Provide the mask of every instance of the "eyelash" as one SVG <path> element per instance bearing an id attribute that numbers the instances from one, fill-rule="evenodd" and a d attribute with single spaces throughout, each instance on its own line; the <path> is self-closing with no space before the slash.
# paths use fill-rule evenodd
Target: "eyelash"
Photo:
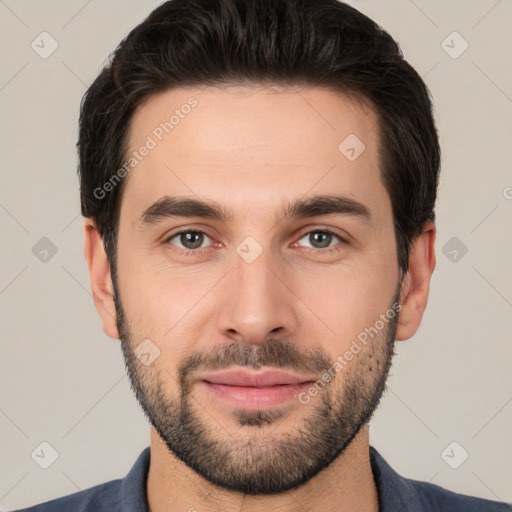
<path id="1" fill-rule="evenodd" d="M 305 236 L 314 233 L 322 233 L 331 235 L 339 239 L 342 244 L 348 244 L 348 241 L 332 230 L 326 228 L 322 229 L 315 229 L 302 233 L 298 240 L 301 240 Z M 182 234 L 188 233 L 192 233 L 205 235 L 209 238 L 214 239 L 206 232 L 199 229 L 188 229 L 176 232 L 167 237 L 164 241 L 167 244 L 172 245 L 169 241 Z M 181 252 L 186 256 L 193 255 L 200 255 L 210 248 L 210 247 L 195 249 L 185 249 L 175 248 L 174 250 Z M 337 243 L 336 245 L 325 249 L 305 248 L 311 251 L 325 253 L 329 254 L 338 252 L 342 250 Z"/>

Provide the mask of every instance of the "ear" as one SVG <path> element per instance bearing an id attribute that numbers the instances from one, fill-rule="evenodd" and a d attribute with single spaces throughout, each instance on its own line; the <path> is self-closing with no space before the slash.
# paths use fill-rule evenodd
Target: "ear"
<path id="1" fill-rule="evenodd" d="M 432 221 L 427 221 L 424 226 L 422 234 L 418 236 L 411 246 L 409 258 L 409 269 L 404 277 L 400 297 L 400 302 L 402 306 L 400 310 L 396 335 L 397 340 L 406 340 L 412 337 L 418 329 L 422 319 L 427 303 L 431 277 L 436 264 L 435 249 L 436 228 Z"/>
<path id="2" fill-rule="evenodd" d="M 110 272 L 110 268 L 100 235 L 93 220 L 87 217 L 84 222 L 84 253 L 89 272 L 91 287 L 95 306 L 102 320 L 103 328 L 106 335 L 113 339 L 119 339 L 119 334 L 116 319 L 116 314 L 113 296 L 113 286 Z"/>

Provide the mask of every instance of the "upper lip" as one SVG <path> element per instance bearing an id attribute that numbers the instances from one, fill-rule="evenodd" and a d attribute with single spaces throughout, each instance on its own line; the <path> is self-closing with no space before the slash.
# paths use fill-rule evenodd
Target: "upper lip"
<path id="1" fill-rule="evenodd" d="M 263 387 L 277 385 L 289 385 L 298 384 L 315 380 L 315 376 L 295 374 L 289 372 L 274 370 L 249 371 L 245 369 L 233 369 L 220 372 L 206 373 L 198 375 L 198 380 L 216 384 L 221 384 L 234 386 L 257 387 Z"/>

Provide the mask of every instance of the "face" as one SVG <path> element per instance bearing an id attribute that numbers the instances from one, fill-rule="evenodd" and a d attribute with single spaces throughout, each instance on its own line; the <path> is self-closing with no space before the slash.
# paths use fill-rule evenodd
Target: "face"
<path id="1" fill-rule="evenodd" d="M 154 96 L 139 108 L 132 119 L 129 154 L 137 150 L 140 157 L 127 176 L 121 205 L 115 285 L 117 325 L 132 386 L 151 423 L 172 454 L 209 481 L 223 488 L 250 494 L 278 493 L 296 487 L 312 478 L 339 456 L 369 419 L 379 401 L 392 357 L 398 319 L 400 283 L 390 200 L 380 178 L 376 113 L 360 102 L 327 89 L 283 90 L 232 87 L 222 89 L 204 88 L 177 89 Z"/>

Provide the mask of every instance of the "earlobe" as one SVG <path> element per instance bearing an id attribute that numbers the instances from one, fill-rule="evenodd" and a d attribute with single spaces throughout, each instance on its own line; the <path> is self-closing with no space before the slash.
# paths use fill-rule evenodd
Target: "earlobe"
<path id="1" fill-rule="evenodd" d="M 435 254 L 435 244 L 436 232 L 435 225 L 430 221 L 426 222 L 422 233 L 413 243 L 411 247 L 409 259 L 409 269 L 403 280 L 401 295 L 401 306 L 396 335 L 396 340 L 406 340 L 412 337 L 419 328 L 427 303 L 431 277 L 434 270 L 436 261 Z"/>
<path id="2" fill-rule="evenodd" d="M 103 328 L 106 335 L 113 339 L 119 339 L 119 334 L 116 319 L 116 314 L 113 296 L 113 287 L 110 270 L 110 266 L 104 250 L 102 241 L 93 219 L 86 218 L 84 221 L 84 254 L 88 267 L 92 293 L 95 306 L 102 320 Z"/>

